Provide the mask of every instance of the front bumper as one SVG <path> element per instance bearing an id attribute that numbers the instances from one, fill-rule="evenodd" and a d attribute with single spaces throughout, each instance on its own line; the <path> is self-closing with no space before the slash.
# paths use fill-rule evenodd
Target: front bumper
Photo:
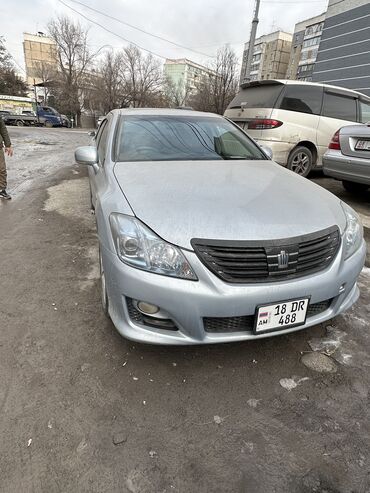
<path id="1" fill-rule="evenodd" d="M 343 155 L 340 151 L 334 150 L 328 150 L 323 157 L 323 170 L 325 175 L 330 176 L 339 180 L 343 180 L 353 182 L 370 185 L 370 159 L 356 158 L 351 158 L 353 157 Z"/>
<path id="2" fill-rule="evenodd" d="M 332 265 L 324 271 L 290 281 L 261 284 L 237 285 L 224 283 L 201 264 L 194 252 L 184 252 L 200 281 L 191 281 L 171 278 L 135 269 L 121 262 L 115 253 L 102 247 L 103 264 L 106 277 L 110 316 L 118 331 L 125 337 L 132 340 L 153 344 L 168 344 L 179 345 L 217 343 L 258 339 L 275 335 L 285 334 L 306 328 L 328 320 L 346 310 L 358 299 L 359 291 L 356 282 L 364 263 L 366 251 L 365 242 L 360 249 L 346 261 L 342 261 L 342 247 Z M 307 297 L 311 297 L 312 304 L 332 299 L 330 307 L 323 312 L 307 318 L 306 323 L 301 326 L 265 334 L 255 335 L 252 331 L 219 333 L 205 332 L 203 318 L 208 317 L 234 317 L 254 315 L 257 305 L 278 302 L 282 300 Z M 126 298 L 148 302 L 158 306 L 167 313 L 180 330 L 172 331 L 144 326 L 132 320 L 129 315 Z"/>

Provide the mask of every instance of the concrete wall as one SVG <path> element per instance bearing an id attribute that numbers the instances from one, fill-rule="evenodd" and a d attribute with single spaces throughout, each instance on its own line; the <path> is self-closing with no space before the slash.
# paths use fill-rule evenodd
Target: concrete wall
<path id="1" fill-rule="evenodd" d="M 337 0 L 330 1 L 313 75 L 313 81 L 327 83 L 357 90 L 370 96 L 370 2 L 362 0 Z"/>

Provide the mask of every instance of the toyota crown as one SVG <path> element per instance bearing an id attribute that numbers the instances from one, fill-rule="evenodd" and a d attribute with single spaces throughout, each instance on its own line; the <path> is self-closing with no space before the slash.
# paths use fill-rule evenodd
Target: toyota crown
<path id="1" fill-rule="evenodd" d="M 101 123 L 92 145 L 78 148 L 75 153 L 76 163 L 88 165 L 92 205 L 95 209 L 99 241 L 102 300 L 103 308 L 121 334 L 129 339 L 154 344 L 194 344 L 249 340 L 293 332 L 324 322 L 346 310 L 358 299 L 359 291 L 356 282 L 364 264 L 365 250 L 362 227 L 355 211 L 326 190 L 275 163 L 269 156 L 268 149 L 261 148 L 239 127 L 222 116 L 180 109 L 124 109 L 111 111 Z"/>

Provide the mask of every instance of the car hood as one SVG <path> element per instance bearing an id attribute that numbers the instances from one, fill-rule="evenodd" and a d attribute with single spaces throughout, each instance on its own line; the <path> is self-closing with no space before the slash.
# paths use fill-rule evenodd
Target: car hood
<path id="1" fill-rule="evenodd" d="M 191 238 L 232 240 L 281 239 L 312 233 L 337 224 L 342 232 L 345 227 L 346 220 L 338 199 L 321 187 L 270 161 L 178 161 L 176 162 L 133 162 L 117 163 L 114 168 L 116 178 L 135 215 L 165 240 L 181 247 L 191 249 Z"/>

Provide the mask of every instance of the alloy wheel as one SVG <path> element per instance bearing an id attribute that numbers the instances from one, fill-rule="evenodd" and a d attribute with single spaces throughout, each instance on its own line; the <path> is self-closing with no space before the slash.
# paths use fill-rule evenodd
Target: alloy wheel
<path id="1" fill-rule="evenodd" d="M 291 170 L 300 175 L 307 173 L 310 167 L 310 161 L 309 157 L 306 153 L 302 152 L 298 152 L 294 157 L 292 161 L 291 168 Z"/>

